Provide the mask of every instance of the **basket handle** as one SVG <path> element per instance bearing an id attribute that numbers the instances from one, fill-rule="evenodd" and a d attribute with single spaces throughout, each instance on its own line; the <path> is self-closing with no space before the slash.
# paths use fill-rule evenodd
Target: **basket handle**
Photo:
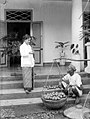
<path id="1" fill-rule="evenodd" d="M 61 72 L 63 71 L 61 70 L 59 65 L 56 59 L 54 59 L 50 69 L 49 72 L 49 73 L 45 82 L 45 84 L 42 90 L 42 93 L 45 94 L 45 88 L 47 88 L 47 82 L 49 78 L 49 76 L 52 70 L 54 63 L 56 63 L 57 67 L 58 67 L 60 79 L 59 81 L 61 82 L 62 80 L 62 75 L 60 75 L 60 71 Z"/>
<path id="2" fill-rule="evenodd" d="M 48 79 L 49 79 L 49 75 L 48 74 L 46 81 L 45 80 L 45 84 L 42 90 L 43 94 L 45 94 L 45 90 L 44 89 L 46 88 Z M 50 74 L 53 67 L 54 62 L 53 62 L 49 71 L 49 74 Z"/>

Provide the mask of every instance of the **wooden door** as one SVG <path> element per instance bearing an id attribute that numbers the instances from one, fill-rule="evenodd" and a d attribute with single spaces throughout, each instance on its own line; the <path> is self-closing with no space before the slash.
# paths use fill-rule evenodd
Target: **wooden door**
<path id="1" fill-rule="evenodd" d="M 4 54 L 2 57 L 2 55 L 4 51 L 4 47 L 6 46 L 6 42 L 3 42 L 2 38 L 7 34 L 6 27 L 7 27 L 6 22 L 2 21 L 0 21 L 0 67 L 6 67 L 7 65 L 7 55 Z"/>
<path id="2" fill-rule="evenodd" d="M 41 21 L 37 21 L 39 22 L 33 22 L 32 24 L 33 36 L 37 37 L 36 38 L 35 44 L 37 45 L 33 46 L 35 54 L 35 62 L 36 66 L 40 66 L 43 65 L 43 58 L 42 60 L 43 56 L 42 57 L 43 53 L 43 49 L 42 42 L 43 42 L 42 39 L 43 41 L 42 36 L 42 28 L 43 22 Z"/>

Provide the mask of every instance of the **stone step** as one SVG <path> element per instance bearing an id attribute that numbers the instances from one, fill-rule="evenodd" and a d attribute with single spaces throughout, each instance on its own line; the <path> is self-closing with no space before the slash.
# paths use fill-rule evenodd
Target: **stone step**
<path id="1" fill-rule="evenodd" d="M 18 80 L 22 80 L 22 76 L 18 75 L 19 76 L 0 76 L 0 81 L 11 81 Z M 34 76 L 34 79 L 37 80 L 42 79 L 40 80 L 44 79 L 47 79 L 48 76 L 46 75 L 38 75 Z M 55 78 L 57 79 L 60 78 L 58 79 L 62 78 L 58 75 L 51 75 L 50 74 L 49 79 L 54 79 Z"/>
<path id="2" fill-rule="evenodd" d="M 20 89 L 8 89 L 0 90 L 0 100 L 14 99 L 18 99 L 27 98 L 32 98 L 41 97 L 43 88 L 36 88 L 33 90 L 32 90 L 30 94 L 26 94 L 23 88 L 18 88 Z M 49 89 L 48 92 L 50 92 Z"/>
<path id="3" fill-rule="evenodd" d="M 4 80 L 2 81 L 13 80 L 18 80 L 22 79 L 22 74 L 18 73 L 20 74 L 16 73 L 15 72 L 12 76 L 12 72 L 10 75 L 5 75 L 5 73 L 1 75 L 0 76 L 0 81 Z M 40 74 L 35 74 L 34 77 L 34 79 L 47 79 L 47 78 L 51 79 L 56 78 L 60 78 L 64 76 L 66 74 L 64 73 L 62 74 L 52 74 L 48 75 L 44 74 L 46 75 L 43 74 L 39 75 Z M 90 78 L 90 74 L 83 72 L 78 73 L 80 74 L 82 78 Z"/>
<path id="4" fill-rule="evenodd" d="M 88 77 L 89 78 L 84 77 L 86 78 L 83 77 L 82 79 L 82 83 L 85 84 L 83 85 L 90 84 L 90 78 Z"/>
<path id="5" fill-rule="evenodd" d="M 90 77 L 90 73 L 82 72 L 78 72 L 81 76 L 82 77 Z M 57 75 L 58 76 L 59 75 L 64 75 L 67 73 L 63 72 L 65 73 L 61 72 L 60 73 L 60 74 L 59 73 L 58 71 L 56 74 L 52 75 L 53 74 L 48 72 L 48 75 L 52 76 Z M 16 73 L 11 73 L 11 76 L 22 76 L 22 73 L 14 72 Z M 37 75 L 34 70 L 34 74 L 38 76 L 39 77 L 40 76 L 41 78 L 41 75 Z M 48 76 L 43 74 L 42 77 L 46 77 Z"/>
<path id="6" fill-rule="evenodd" d="M 0 76 L 0 81 L 15 81 L 22 80 L 22 76 L 10 76 L 4 77 L 6 76 Z M 39 76 L 35 76 L 34 79 L 35 80 L 46 80 L 47 78 L 47 76 L 41 76 L 43 75 Z M 49 79 L 56 79 L 54 78 L 59 79 L 60 79 L 60 76 L 56 75 L 57 76 L 53 75 L 55 76 L 50 76 Z"/>
<path id="7" fill-rule="evenodd" d="M 29 98 L 36 98 L 41 97 L 43 93 L 51 92 L 56 91 L 60 91 L 60 89 L 59 88 L 55 89 L 46 90 L 42 87 L 40 88 L 33 88 L 35 89 L 31 91 L 30 94 L 26 94 L 23 88 L 15 89 L 6 89 L 0 90 L 0 100 L 5 100 L 12 99 L 16 99 Z"/>
<path id="8" fill-rule="evenodd" d="M 16 99 L 4 100 L 0 100 L 1 101 L 0 105 L 1 107 L 4 106 L 10 106 L 21 105 L 19 106 L 23 105 L 27 105 L 38 104 L 42 103 L 42 102 L 41 98 L 24 98 L 22 99 Z"/>
<path id="9" fill-rule="evenodd" d="M 20 78 L 20 80 L 6 81 L 0 81 L 0 89 L 9 89 L 12 88 L 10 89 L 15 88 L 22 88 L 23 86 L 23 82 Z M 37 87 L 45 87 L 43 86 L 47 84 L 48 86 L 51 85 L 51 86 L 54 85 L 58 85 L 58 84 L 60 80 L 61 79 L 55 78 L 56 79 L 52 78 L 54 79 L 47 79 L 49 80 L 45 79 L 40 80 L 42 79 L 35 80 L 37 79 L 34 80 L 34 85 L 35 89 Z M 83 85 L 87 85 L 90 84 L 90 79 L 88 78 L 82 78 Z"/>
<path id="10" fill-rule="evenodd" d="M 15 99 L 10 99 L 4 100 L 0 100 L 0 105 L 1 107 L 12 106 L 20 106 L 18 105 L 23 106 L 27 105 L 31 106 L 29 105 L 33 106 L 34 104 L 40 106 L 38 105 L 44 104 L 43 103 L 41 99 L 41 97 L 36 97 L 38 98 L 29 98 Z M 76 98 L 67 98 L 67 104 L 69 104 L 74 103 L 75 99 Z M 82 95 L 81 100 L 82 104 L 84 104 L 85 100 L 86 100 L 87 94 L 83 94 L 83 97 Z M 90 96 L 88 99 L 90 100 Z M 44 105 L 42 105 L 42 106 L 43 106 Z"/>
<path id="11" fill-rule="evenodd" d="M 3 100 L 1 99 L 5 100 L 10 99 L 15 99 L 13 98 L 18 99 L 21 98 L 19 99 L 26 98 L 32 98 L 41 97 L 41 96 L 45 91 L 45 93 L 48 92 L 56 91 L 60 91 L 60 89 L 56 88 L 58 89 L 52 89 L 46 90 L 42 87 L 40 88 L 34 88 L 31 92 L 31 93 L 27 95 L 23 89 L 24 88 L 10 89 L 4 89 L 0 90 L 0 100 Z M 82 88 L 84 88 L 83 92 L 84 94 L 88 94 L 88 93 L 90 90 L 90 85 L 84 85 L 84 87 Z"/>
<path id="12" fill-rule="evenodd" d="M 84 94 L 88 94 L 88 93 L 90 90 L 90 84 L 88 85 L 83 85 L 83 92 Z"/>
<path id="13" fill-rule="evenodd" d="M 7 89 L 18 88 L 22 88 L 23 86 L 23 81 L 21 80 L 17 80 L 19 81 L 1 81 L 0 84 L 0 89 Z M 45 83 L 46 85 L 46 80 L 34 80 L 34 87 L 44 87 Z M 48 83 L 48 85 L 58 85 L 59 81 L 60 80 L 52 79 L 47 81 Z"/>
<path id="14" fill-rule="evenodd" d="M 13 73 L 12 75 L 12 73 L 9 75 L 5 75 L 5 73 L 1 75 L 0 76 L 0 81 L 9 81 L 18 80 L 22 80 L 22 74 L 18 73 Z M 52 75 L 51 73 L 49 76 L 49 79 L 57 78 L 55 79 L 59 78 L 59 79 L 65 75 L 65 73 L 61 74 L 60 75 L 58 74 L 54 75 L 56 74 Z M 47 79 L 48 75 L 39 75 L 35 74 L 34 77 L 35 80 L 42 79 Z M 90 74 L 83 72 L 78 73 L 80 74 L 82 78 L 88 78 L 86 79 L 90 78 Z"/>

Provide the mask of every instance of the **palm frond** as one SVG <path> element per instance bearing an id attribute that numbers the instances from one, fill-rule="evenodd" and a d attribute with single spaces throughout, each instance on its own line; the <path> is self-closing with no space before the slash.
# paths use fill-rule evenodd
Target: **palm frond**
<path id="1" fill-rule="evenodd" d="M 68 47 L 70 45 L 66 45 L 63 47 Z"/>
<path id="2" fill-rule="evenodd" d="M 68 41 L 66 42 L 62 43 L 65 44 L 69 43 L 69 41 Z"/>
<path id="3" fill-rule="evenodd" d="M 63 43 L 63 42 L 56 41 L 55 43 L 56 43 L 60 44 L 58 45 L 54 48 L 63 47 L 61 48 L 66 47 L 69 45 L 64 46 L 66 45 L 65 44 L 69 43 L 69 41 Z"/>
<path id="4" fill-rule="evenodd" d="M 61 47 L 61 45 L 57 45 L 55 48 Z"/>

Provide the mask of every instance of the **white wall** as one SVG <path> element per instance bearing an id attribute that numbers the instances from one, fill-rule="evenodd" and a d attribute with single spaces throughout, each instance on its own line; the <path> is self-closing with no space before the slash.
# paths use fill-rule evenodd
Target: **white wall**
<path id="1" fill-rule="evenodd" d="M 71 43 L 71 10 L 72 12 L 71 5 L 71 1 L 61 2 L 63 1 L 57 2 L 48 2 L 48 3 L 44 1 L 45 2 L 37 2 L 36 4 L 35 0 L 32 2 L 29 1 L 31 0 L 8 0 L 7 5 L 6 3 L 5 9 L 33 9 L 34 13 L 34 17 L 33 20 L 36 21 L 43 21 L 43 61 L 44 63 L 48 62 L 52 62 L 54 58 L 58 58 L 59 56 L 59 49 L 55 49 L 55 41 L 61 41 L 65 42 L 66 41 L 70 41 Z M 70 58 L 70 51 L 68 50 L 69 48 L 66 51 L 66 56 Z"/>
<path id="2" fill-rule="evenodd" d="M 44 28 L 44 60 L 45 62 L 49 62 L 53 60 L 54 58 L 58 58 L 59 56 L 59 48 L 58 50 L 56 49 L 55 48 L 56 44 L 55 41 L 63 41 L 63 42 L 67 41 L 71 41 L 71 3 L 69 2 L 56 2 L 51 3 L 47 3 L 43 5 L 43 12 Z M 70 53 L 68 52 L 66 52 L 66 55 L 70 55 Z"/>

